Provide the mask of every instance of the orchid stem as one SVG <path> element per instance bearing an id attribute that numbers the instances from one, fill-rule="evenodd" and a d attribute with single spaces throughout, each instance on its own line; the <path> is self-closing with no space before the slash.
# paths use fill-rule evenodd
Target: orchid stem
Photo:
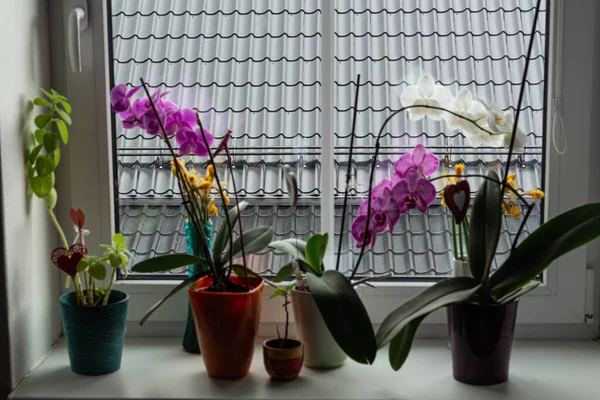
<path id="1" fill-rule="evenodd" d="M 459 239 L 459 247 L 460 257 L 461 261 L 464 261 L 463 241 L 463 232 L 462 223 L 460 223 L 459 225 L 458 223 Z"/>
<path id="2" fill-rule="evenodd" d="M 456 233 L 456 223 L 455 218 L 452 214 L 452 220 L 451 224 L 452 228 L 452 237 L 454 256 L 456 260 L 459 257 L 457 244 Z"/>

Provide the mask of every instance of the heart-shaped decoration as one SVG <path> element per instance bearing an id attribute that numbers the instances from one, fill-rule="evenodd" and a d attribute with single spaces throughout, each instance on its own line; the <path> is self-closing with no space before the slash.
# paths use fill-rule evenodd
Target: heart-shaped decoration
<path id="1" fill-rule="evenodd" d="M 467 213 L 470 202 L 470 187 L 466 179 L 455 184 L 448 185 L 444 190 L 444 199 L 446 204 L 452 213 L 457 224 L 462 223 Z"/>
<path id="2" fill-rule="evenodd" d="M 81 230 L 83 227 L 85 223 L 85 216 L 84 212 L 80 209 L 74 210 L 76 209 L 71 208 L 70 211 L 70 216 L 74 224 Z"/>
<path id="3" fill-rule="evenodd" d="M 89 253 L 86 246 L 80 243 L 73 244 L 68 250 L 64 247 L 59 247 L 53 250 L 51 257 L 52 262 L 60 269 L 73 278 L 77 274 L 77 266 L 83 257 Z"/>

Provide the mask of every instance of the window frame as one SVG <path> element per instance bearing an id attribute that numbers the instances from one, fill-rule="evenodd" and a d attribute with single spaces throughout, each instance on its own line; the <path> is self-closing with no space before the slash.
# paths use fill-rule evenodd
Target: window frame
<path id="1" fill-rule="evenodd" d="M 54 87 L 65 93 L 77 108 L 71 142 L 63 157 L 63 165 L 58 176 L 60 219 L 64 223 L 69 220 L 66 214 L 69 205 L 85 209 L 92 233 L 88 242 L 90 250 L 95 251 L 100 242 L 109 242 L 115 228 L 115 215 L 114 193 L 117 189 L 111 159 L 114 155 L 110 126 L 112 116 L 109 103 L 109 72 L 107 21 L 107 0 L 87 2 L 91 26 L 81 34 L 83 73 L 71 73 L 66 45 L 66 14 L 72 7 L 86 4 L 85 0 L 62 0 L 57 7 L 51 7 L 51 19 L 64 29 L 52 30 Z M 588 185 L 591 162 L 590 154 L 593 87 L 588 83 L 593 81 L 594 66 L 589 57 L 594 54 L 594 36 L 588 34 L 590 26 L 595 27 L 595 8 L 593 2 L 581 2 L 566 8 L 563 0 L 552 0 L 550 4 L 548 26 L 549 47 L 548 64 L 546 138 L 552 135 L 554 113 L 558 112 L 563 119 L 567 132 L 577 132 L 577 141 L 569 140 L 569 152 L 561 156 L 551 149 L 551 140 L 546 140 L 546 160 L 545 177 L 547 198 L 544 209 L 544 218 L 550 218 L 562 211 L 587 202 L 590 194 Z M 536 338 L 597 338 L 597 319 L 585 317 L 598 312 L 589 302 L 589 293 L 594 290 L 593 281 L 589 279 L 586 248 L 581 248 L 560 259 L 545 273 L 543 285 L 520 301 L 518 334 Z M 141 330 L 136 324 L 145 311 L 176 285 L 177 281 L 120 280 L 115 287 L 130 294 L 129 333 L 135 335 L 180 335 L 186 318 L 186 297 L 182 294 L 165 304 Z M 402 302 L 432 283 L 418 282 L 377 282 L 378 289 L 363 287 L 357 289 L 376 325 Z M 274 326 L 284 320 L 283 312 L 276 302 L 264 301 L 262 313 L 261 333 L 274 332 Z M 425 336 L 443 337 L 446 333 L 444 312 L 436 312 L 423 323 Z M 332 133 L 333 118 L 332 107 L 329 113 L 324 106 L 323 129 Z M 330 159 L 323 159 L 323 165 L 331 165 L 331 175 L 322 173 L 323 185 L 333 180 L 333 145 Z M 330 219 L 323 218 L 322 231 L 333 231 L 333 212 Z M 322 17 L 333 15 L 333 2 L 325 1 Z M 333 74 L 333 62 L 324 64 L 323 78 Z M 333 49 L 333 34 L 328 41 L 323 33 L 323 49 Z M 324 90 L 325 101 L 329 97 L 333 105 L 333 89 Z M 333 193 L 324 196 L 333 211 Z M 271 293 L 267 287 L 265 297 Z M 328 143 L 323 137 L 323 147 Z"/>

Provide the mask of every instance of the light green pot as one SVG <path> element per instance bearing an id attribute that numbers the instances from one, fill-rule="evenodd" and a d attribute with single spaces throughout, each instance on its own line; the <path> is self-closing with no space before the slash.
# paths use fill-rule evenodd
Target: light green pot
<path id="1" fill-rule="evenodd" d="M 335 341 L 328 329 L 321 315 L 311 294 L 303 291 L 293 290 L 291 296 L 294 314 L 296 330 L 297 336 L 304 342 L 304 365 L 311 368 L 318 368 L 327 369 L 339 367 L 343 364 L 347 357 L 346 355 Z"/>

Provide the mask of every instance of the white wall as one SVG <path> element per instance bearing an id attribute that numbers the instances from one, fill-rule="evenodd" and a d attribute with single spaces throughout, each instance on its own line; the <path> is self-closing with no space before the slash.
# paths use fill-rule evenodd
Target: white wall
<path id="1" fill-rule="evenodd" d="M 8 311 L 8 326 L 4 327 L 8 334 L 8 339 L 3 333 L 0 346 L 8 350 L 9 359 L 0 360 L 0 371 L 9 373 L 0 375 L 0 398 L 4 398 L 1 390 L 13 387 L 48 353 L 61 331 L 58 309 L 59 283 L 59 273 L 49 259 L 50 252 L 57 243 L 57 236 L 50 223 L 42 201 L 36 198 L 29 199 L 26 194 L 26 170 L 24 164 L 24 105 L 26 100 L 34 98 L 39 92 L 40 87 L 48 88 L 50 84 L 50 55 L 48 37 L 48 5 L 46 0 L 21 0 L 3 2 L 0 17 L 0 145 L 1 210 L 3 221 L 1 236 L 4 251 L 0 260 L 0 279 L 6 280 L 6 304 Z"/>

